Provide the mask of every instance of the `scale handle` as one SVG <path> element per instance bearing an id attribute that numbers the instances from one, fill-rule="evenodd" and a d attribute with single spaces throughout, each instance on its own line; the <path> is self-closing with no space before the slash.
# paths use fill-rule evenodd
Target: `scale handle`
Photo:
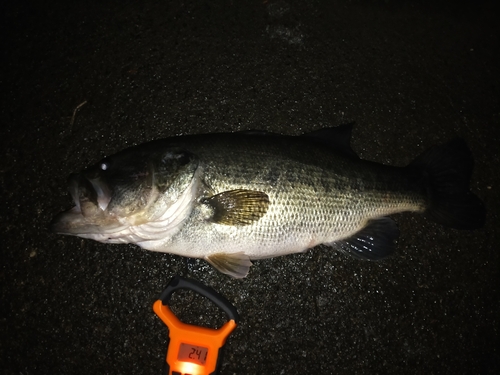
<path id="1" fill-rule="evenodd" d="M 183 289 L 191 290 L 207 298 L 211 301 L 226 313 L 230 319 L 238 323 L 239 317 L 238 313 L 235 307 L 223 296 L 210 287 L 203 284 L 196 280 L 182 277 L 180 276 L 174 276 L 159 298 L 162 302 L 163 305 L 167 305 L 172 295 L 176 290 Z"/>

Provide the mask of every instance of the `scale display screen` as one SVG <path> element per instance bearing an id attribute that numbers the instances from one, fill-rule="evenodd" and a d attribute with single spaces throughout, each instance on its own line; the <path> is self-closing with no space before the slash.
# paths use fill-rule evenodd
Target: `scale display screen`
<path id="1" fill-rule="evenodd" d="M 189 344 L 181 343 L 179 349 L 178 356 L 178 360 L 190 362 L 201 365 L 205 365 L 208 353 L 208 348 Z"/>

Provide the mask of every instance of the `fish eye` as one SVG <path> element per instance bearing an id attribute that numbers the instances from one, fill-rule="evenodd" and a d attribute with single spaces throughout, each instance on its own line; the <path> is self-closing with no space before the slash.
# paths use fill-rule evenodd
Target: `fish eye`
<path id="1" fill-rule="evenodd" d="M 107 171 L 108 165 L 106 163 L 101 163 L 101 170 L 105 171 L 106 169 Z"/>

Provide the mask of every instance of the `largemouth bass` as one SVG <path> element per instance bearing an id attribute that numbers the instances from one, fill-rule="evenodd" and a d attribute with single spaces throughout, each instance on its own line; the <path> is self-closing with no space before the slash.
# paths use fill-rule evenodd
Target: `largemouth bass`
<path id="1" fill-rule="evenodd" d="M 247 132 L 182 136 L 153 141 L 127 149 L 109 157 L 69 178 L 69 190 L 76 206 L 56 216 L 51 225 L 52 231 L 87 238 L 106 243 L 134 243 L 146 249 L 204 259 L 220 271 L 237 278 L 246 277 L 253 260 L 301 252 L 321 244 L 331 245 L 358 257 L 373 260 L 382 259 L 392 252 L 399 232 L 395 223 L 388 215 L 408 211 L 424 213 L 431 219 L 446 226 L 461 229 L 475 229 L 484 225 L 485 211 L 483 204 L 468 188 L 473 166 L 471 154 L 463 140 L 458 139 L 425 152 L 406 167 L 395 167 L 362 160 L 350 149 L 351 125 L 344 125 L 336 128 L 327 128 L 300 136 L 286 136 L 262 132 Z"/>

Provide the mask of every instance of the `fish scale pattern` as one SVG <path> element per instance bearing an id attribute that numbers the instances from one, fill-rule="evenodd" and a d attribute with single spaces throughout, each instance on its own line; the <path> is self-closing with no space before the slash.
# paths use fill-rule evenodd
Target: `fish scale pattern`
<path id="1" fill-rule="evenodd" d="M 303 251 L 322 243 L 330 243 L 349 237 L 364 227 L 369 219 L 405 211 L 421 211 L 425 209 L 425 197 L 413 174 L 402 168 L 388 167 L 338 155 L 324 146 L 316 147 L 300 137 L 288 138 L 297 142 L 281 142 L 282 138 L 256 137 L 252 139 L 234 137 L 225 141 L 217 140 L 210 142 L 189 142 L 183 146 L 198 157 L 203 173 L 200 177 L 205 188 L 200 194 L 215 194 L 236 189 L 245 189 L 265 192 L 271 201 L 266 214 L 250 225 L 227 225 L 213 222 L 197 196 L 197 204 L 177 235 L 165 241 L 165 251 L 193 257 L 203 257 L 215 253 L 243 253 L 254 259 L 271 257 Z"/>

